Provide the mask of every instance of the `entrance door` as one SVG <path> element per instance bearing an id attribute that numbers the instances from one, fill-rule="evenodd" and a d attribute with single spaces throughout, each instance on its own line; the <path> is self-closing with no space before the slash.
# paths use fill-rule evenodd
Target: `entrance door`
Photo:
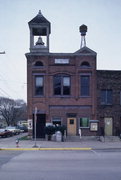
<path id="1" fill-rule="evenodd" d="M 105 135 L 108 136 L 112 136 L 113 122 L 112 118 L 104 118 L 105 128 Z"/>
<path id="2" fill-rule="evenodd" d="M 72 118 L 74 117 L 70 118 L 67 118 L 67 131 L 68 135 L 76 135 L 76 126 L 77 128 L 76 118 Z"/>
<path id="3" fill-rule="evenodd" d="M 36 127 L 36 138 L 45 138 L 45 129 L 46 115 L 44 114 L 37 114 L 37 118 Z M 34 121 L 33 123 L 33 138 L 34 136 Z M 34 118 L 34 115 L 33 116 Z"/>

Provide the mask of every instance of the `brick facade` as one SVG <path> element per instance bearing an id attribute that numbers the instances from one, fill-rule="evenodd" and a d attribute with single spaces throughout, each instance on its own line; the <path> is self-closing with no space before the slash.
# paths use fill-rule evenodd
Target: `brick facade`
<path id="1" fill-rule="evenodd" d="M 67 120 L 68 114 L 75 114 L 77 121 L 77 129 L 76 134 L 78 134 L 79 124 L 80 118 L 83 117 L 89 117 L 89 119 L 96 119 L 96 75 L 95 77 L 96 71 L 96 53 L 95 53 L 88 49 L 89 48 L 84 48 L 77 53 L 63 54 L 58 54 L 52 53 L 44 56 L 42 55 L 34 55 L 31 53 L 26 54 L 27 60 L 27 81 L 28 86 L 27 90 L 28 106 L 28 119 L 32 119 L 35 106 L 41 114 L 46 114 L 46 122 L 52 122 L 52 118 L 55 117 L 61 117 L 61 123 L 65 125 L 67 125 Z M 55 96 L 53 93 L 53 77 L 57 74 L 66 74 L 70 76 L 71 78 L 71 91 L 70 95 L 64 96 L 66 95 Z M 86 97 L 81 97 L 80 94 L 80 76 L 84 74 L 89 74 L 90 76 L 90 96 Z M 44 92 L 43 96 L 39 97 L 34 95 L 35 89 L 34 91 L 35 85 L 35 78 L 34 78 L 38 73 L 38 75 L 40 74 L 44 76 Z M 69 64 L 55 64 L 55 59 L 69 59 Z M 90 66 L 85 68 L 81 67 L 82 62 L 89 62 Z M 38 67 L 34 66 L 37 61 L 39 61 L 43 62 L 43 66 L 42 67 Z M 85 135 L 90 134 L 90 131 L 88 127 L 83 133 Z M 88 51 L 85 53 L 85 49 Z M 96 133 L 91 133 L 94 134 Z"/>

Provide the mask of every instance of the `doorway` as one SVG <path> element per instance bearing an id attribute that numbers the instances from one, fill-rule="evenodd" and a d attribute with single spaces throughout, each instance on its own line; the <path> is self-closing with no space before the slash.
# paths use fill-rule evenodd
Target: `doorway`
<path id="1" fill-rule="evenodd" d="M 105 136 L 112 136 L 113 134 L 113 119 L 111 118 L 104 118 L 105 130 Z"/>
<path id="2" fill-rule="evenodd" d="M 45 130 L 46 118 L 46 114 L 37 114 L 36 130 L 36 138 L 45 138 Z M 33 116 L 33 139 L 34 137 L 34 114 Z"/>
<path id="3" fill-rule="evenodd" d="M 77 124 L 76 119 L 77 118 L 72 118 L 74 117 L 70 118 L 67 118 L 67 131 L 68 135 L 76 135 Z"/>

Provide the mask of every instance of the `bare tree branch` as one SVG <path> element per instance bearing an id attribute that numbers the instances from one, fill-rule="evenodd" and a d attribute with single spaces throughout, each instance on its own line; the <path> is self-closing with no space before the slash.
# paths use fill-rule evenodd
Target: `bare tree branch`
<path id="1" fill-rule="evenodd" d="M 20 118 L 24 118 L 22 117 L 26 118 L 26 103 L 22 100 L 16 100 L 16 101 L 12 99 L 1 97 L 0 98 L 0 111 L 1 117 L 2 115 L 5 120 L 8 126 L 11 125 L 16 125 L 18 120 L 20 120 Z"/>

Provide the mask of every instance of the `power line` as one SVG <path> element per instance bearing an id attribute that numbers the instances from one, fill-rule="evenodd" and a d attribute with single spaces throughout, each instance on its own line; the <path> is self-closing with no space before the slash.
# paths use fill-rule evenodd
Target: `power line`
<path id="1" fill-rule="evenodd" d="M 0 81 L 3 81 L 9 83 L 13 83 L 18 84 L 27 85 L 27 83 L 23 82 L 15 81 L 11 81 L 4 79 L 0 79 Z M 2 78 L 1 74 L 0 75 Z"/>
<path id="2" fill-rule="evenodd" d="M 17 81 L 5 80 L 8 79 L 8 75 L 7 77 L 5 73 L 2 73 L 5 75 L 0 75 L 1 77 L 0 81 L 3 81 L 4 82 L 3 86 L 4 84 L 6 86 L 7 84 L 8 89 L 18 96 L 18 97 L 22 96 L 20 94 L 20 92 L 15 91 L 15 87 L 13 91 L 13 87 L 10 86 L 10 82 L 12 84 L 13 83 L 20 84 L 20 88 L 22 85 L 22 89 L 24 85 L 25 86 L 28 84 L 24 82 Z M 7 68 L 9 72 L 13 72 L 14 70 L 13 66 L 14 68 L 14 65 L 10 66 L 11 65 L 11 63 L 7 63 L 7 67 L 8 65 L 9 67 L 8 66 Z M 0 88 L 3 93 L 10 97 L 11 97 L 8 93 L 1 88 Z M 8 56 L 5 56 L 5 59 L 9 59 Z M 1 52 L 1 54 L 5 54 L 5 52 Z"/>
<path id="3" fill-rule="evenodd" d="M 12 98 L 10 95 L 1 88 L 0 89 L 1 91 L 9 97 Z"/>

